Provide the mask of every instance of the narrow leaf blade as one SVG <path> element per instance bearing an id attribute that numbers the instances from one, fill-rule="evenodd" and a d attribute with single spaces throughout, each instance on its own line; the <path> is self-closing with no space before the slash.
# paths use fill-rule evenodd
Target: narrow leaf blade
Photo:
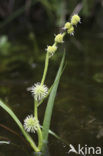
<path id="1" fill-rule="evenodd" d="M 5 103 L 0 100 L 0 107 L 2 107 L 7 113 L 8 111 L 8 113 L 13 119 L 19 127 L 26 139 L 30 144 L 32 148 L 36 151 L 38 151 L 38 149 L 35 144 L 35 143 L 31 137 L 25 130 L 22 124 L 15 114 L 14 113 Z"/>
<path id="2" fill-rule="evenodd" d="M 43 131 L 42 129 L 43 134 L 43 138 L 44 142 L 46 142 L 47 144 L 48 137 L 50 126 L 50 125 L 52 114 L 54 103 L 54 102 L 56 95 L 59 82 L 62 72 L 65 58 L 65 52 L 64 54 L 61 61 L 60 66 L 55 79 L 53 88 L 52 88 L 48 101 L 45 113 L 43 124 Z"/>

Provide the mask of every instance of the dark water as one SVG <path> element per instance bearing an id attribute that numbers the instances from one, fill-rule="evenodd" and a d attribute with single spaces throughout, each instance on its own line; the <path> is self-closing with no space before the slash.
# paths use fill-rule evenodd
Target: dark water
<path id="1" fill-rule="evenodd" d="M 103 39 L 96 35 L 86 32 L 80 36 L 77 33 L 76 38 L 71 37 L 71 41 L 66 38 L 65 46 L 66 50 L 66 62 L 67 64 L 62 76 L 58 90 L 57 96 L 55 102 L 55 106 L 53 111 L 53 115 L 51 125 L 51 129 L 59 135 L 64 141 L 59 141 L 52 136 L 49 137 L 49 141 L 48 145 L 47 156 L 69 156 L 68 152 L 70 148 L 67 144 L 71 144 L 77 149 L 78 144 L 81 144 L 81 146 L 86 146 L 84 145 L 95 147 L 99 146 L 103 146 L 103 49 Z M 36 40 L 32 33 L 29 37 L 25 36 L 21 41 L 10 41 L 10 47 L 5 50 L 1 49 L 0 60 L 0 96 L 13 110 L 17 115 L 19 119 L 23 122 L 24 118 L 29 114 L 33 114 L 33 99 L 31 95 L 26 89 L 34 84 L 33 83 L 40 81 L 41 79 L 43 69 L 45 54 L 44 50 L 47 44 L 51 43 L 51 36 L 48 32 L 45 36 L 39 34 Z M 23 140 L 22 135 L 19 129 L 14 122 L 5 111 L 0 108 L 0 140 L 10 141 L 9 145 L 4 144 L 0 144 L 0 156 L 28 156 L 32 155 L 31 149 L 27 143 Z M 46 82 L 49 87 L 52 83 L 58 69 L 61 56 L 63 51 L 62 47 L 61 47 L 50 63 L 48 74 Z M 39 111 L 40 123 L 42 124 L 46 102 L 40 106 Z M 11 132 L 7 127 L 15 131 Z M 5 124 L 6 128 L 3 128 Z M 74 153 L 69 155 L 75 155 Z"/>

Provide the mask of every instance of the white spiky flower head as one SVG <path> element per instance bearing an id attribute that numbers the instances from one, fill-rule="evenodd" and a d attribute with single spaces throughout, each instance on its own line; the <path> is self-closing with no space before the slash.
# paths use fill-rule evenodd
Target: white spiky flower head
<path id="1" fill-rule="evenodd" d="M 39 82 L 35 84 L 33 84 L 35 85 L 31 87 L 31 91 L 36 101 L 40 101 L 45 98 L 48 93 L 48 89 L 46 85 L 41 85 L 41 83 Z"/>
<path id="2" fill-rule="evenodd" d="M 39 125 L 39 121 L 34 117 L 32 116 L 34 115 L 29 115 L 25 118 L 24 123 L 24 127 L 27 132 L 35 133 L 35 131 L 37 131 Z"/>

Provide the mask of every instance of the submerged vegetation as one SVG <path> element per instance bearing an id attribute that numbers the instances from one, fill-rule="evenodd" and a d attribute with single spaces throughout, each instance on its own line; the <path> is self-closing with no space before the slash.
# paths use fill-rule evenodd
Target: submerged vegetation
<path id="1" fill-rule="evenodd" d="M 62 74 L 64 68 L 65 52 L 64 53 L 61 61 L 60 66 L 53 84 L 49 88 L 45 83 L 46 77 L 48 69 L 49 62 L 51 58 L 56 52 L 58 48 L 59 44 L 65 43 L 64 42 L 64 38 L 66 34 L 73 35 L 74 35 L 74 27 L 77 26 L 78 23 L 80 23 L 80 17 L 76 14 L 74 15 L 73 15 L 70 22 L 66 22 L 63 28 L 63 32 L 56 35 L 55 34 L 54 43 L 51 45 L 47 46 L 46 50 L 46 54 L 44 70 L 41 81 L 36 83 L 30 88 L 27 90 L 31 91 L 34 99 L 34 109 L 33 114 L 30 115 L 30 113 L 24 120 L 24 124 L 22 124 L 18 118 L 14 113 L 5 103 L 0 100 L 0 105 L 3 109 L 9 113 L 9 114 L 14 120 L 19 127 L 24 136 L 31 146 L 34 151 L 37 152 L 42 152 L 44 149 L 45 145 L 48 141 L 48 135 L 51 131 L 50 130 L 50 125 L 52 114 L 54 103 L 60 78 Z M 43 123 L 42 127 L 38 117 L 38 110 L 39 106 L 44 102 L 44 100 L 49 96 L 45 112 Z M 37 133 L 38 139 L 38 144 L 36 144 L 36 143 L 30 135 L 29 133 Z M 56 135 L 52 132 L 52 134 Z M 5 42 L 4 43 L 5 45 Z"/>

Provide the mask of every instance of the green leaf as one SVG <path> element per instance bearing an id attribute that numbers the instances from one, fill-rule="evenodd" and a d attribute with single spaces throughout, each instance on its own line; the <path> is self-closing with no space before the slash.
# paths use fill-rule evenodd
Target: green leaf
<path id="1" fill-rule="evenodd" d="M 8 111 L 8 113 L 13 119 L 19 127 L 26 139 L 30 144 L 31 146 L 34 150 L 34 151 L 38 152 L 39 150 L 36 146 L 34 141 L 33 141 L 31 137 L 25 130 L 21 122 L 20 121 L 11 109 L 5 104 L 0 100 L 0 105 L 7 113 Z"/>
<path id="2" fill-rule="evenodd" d="M 56 95 L 59 82 L 62 72 L 65 58 L 65 52 L 64 54 L 61 61 L 60 66 L 55 79 L 54 84 L 49 97 L 45 113 L 43 124 L 43 130 L 42 128 L 43 138 L 44 142 L 47 143 L 48 137 L 50 126 L 50 125 L 52 114 L 54 103 L 54 102 Z"/>

